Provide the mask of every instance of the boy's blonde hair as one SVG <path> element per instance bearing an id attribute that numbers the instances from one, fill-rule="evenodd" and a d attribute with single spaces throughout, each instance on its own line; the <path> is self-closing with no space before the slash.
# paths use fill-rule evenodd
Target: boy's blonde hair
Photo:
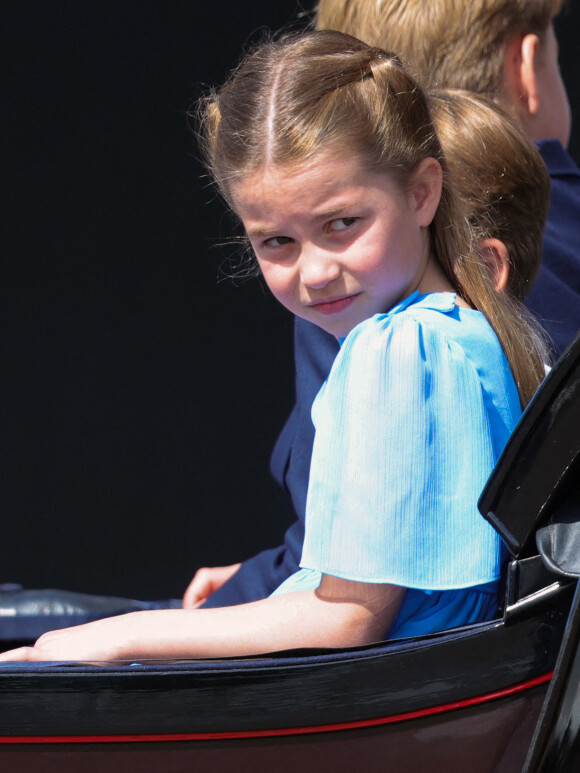
<path id="1" fill-rule="evenodd" d="M 560 10 L 563 0 L 318 0 L 315 21 L 316 28 L 339 30 L 359 38 L 370 44 L 386 48 L 397 53 L 425 88 L 458 88 L 489 95 L 497 100 L 501 95 L 504 60 L 508 43 L 516 37 L 532 33 L 542 36 Z"/>
<path id="2" fill-rule="evenodd" d="M 426 95 L 394 55 L 338 32 L 325 31 L 286 36 L 264 43 L 248 56 L 220 90 L 211 94 L 201 105 L 201 136 L 207 165 L 223 196 L 232 205 L 231 184 L 271 165 L 282 169 L 299 166 L 322 153 L 358 157 L 365 170 L 388 174 L 404 191 L 419 163 L 429 156 L 439 161 L 445 173 L 440 203 L 430 229 L 431 248 L 454 289 L 472 306 L 484 313 L 496 332 L 509 361 L 524 405 L 528 402 L 545 373 L 537 341 L 508 294 L 496 294 L 487 271 L 478 256 L 475 238 L 446 172 L 446 162 L 430 116 Z"/>
<path id="3" fill-rule="evenodd" d="M 460 90 L 442 90 L 433 92 L 429 95 L 432 118 L 446 157 L 449 172 L 463 203 L 465 212 L 479 241 L 491 237 L 501 240 L 505 245 L 509 254 L 509 270 L 506 290 L 522 302 L 534 283 L 541 262 L 543 249 L 543 235 L 549 207 L 550 177 L 538 149 L 515 120 L 488 98 Z"/>

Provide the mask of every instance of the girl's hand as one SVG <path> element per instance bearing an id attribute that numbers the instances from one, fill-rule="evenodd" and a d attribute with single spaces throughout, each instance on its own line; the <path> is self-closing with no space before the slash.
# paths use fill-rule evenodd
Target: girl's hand
<path id="1" fill-rule="evenodd" d="M 44 634 L 37 640 L 34 646 L 17 648 L 0 654 L 0 662 L 23 661 L 100 661 L 126 658 L 124 651 L 127 645 L 127 637 L 130 633 L 130 620 L 134 617 L 134 613 L 59 630 L 51 631 Z"/>
<path id="2" fill-rule="evenodd" d="M 193 609 L 198 607 L 214 592 L 220 588 L 239 570 L 241 563 L 232 564 L 232 565 L 217 567 L 205 567 L 198 570 L 188 587 L 183 598 L 183 608 L 188 608 Z"/>

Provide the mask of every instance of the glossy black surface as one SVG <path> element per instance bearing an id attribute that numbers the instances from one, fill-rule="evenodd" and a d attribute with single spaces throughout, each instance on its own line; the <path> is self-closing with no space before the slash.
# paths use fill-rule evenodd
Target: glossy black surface
<path id="1" fill-rule="evenodd" d="M 212 771 L 227 773 L 274 771 L 278 773 L 377 773 L 430 773 L 435 770 L 451 773 L 513 773 L 520 770 L 542 700 L 543 689 L 537 688 L 522 695 L 480 706 L 376 728 L 277 738 L 225 741 L 81 744 L 20 744 L 16 746 L 0 746 L 0 769 L 5 773 L 51 773 L 58 771 L 77 773 L 124 773 L 135 771 L 142 773 L 190 773 Z"/>
<path id="2" fill-rule="evenodd" d="M 577 463 L 580 453 L 580 335 L 575 340 L 545 380 L 526 410 L 518 426 L 510 439 L 479 500 L 479 511 L 496 527 L 516 557 L 535 553 L 535 531 L 547 518 L 552 502 L 568 476 L 573 479 L 578 475 Z"/>
<path id="3" fill-rule="evenodd" d="M 524 773 L 564 773 L 580 769 L 579 729 L 580 717 L 580 585 L 577 585 L 572 606 L 558 658 L 555 672 L 546 696 L 524 767 Z"/>

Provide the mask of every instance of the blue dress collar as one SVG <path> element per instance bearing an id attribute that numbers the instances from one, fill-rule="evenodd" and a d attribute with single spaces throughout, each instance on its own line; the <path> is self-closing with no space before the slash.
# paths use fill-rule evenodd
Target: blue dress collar
<path id="1" fill-rule="evenodd" d="M 420 294 L 418 290 L 414 292 L 394 306 L 388 311 L 374 316 L 379 317 L 392 316 L 412 306 L 438 311 L 445 313 L 451 313 L 455 309 L 456 303 L 456 293 L 452 292 L 432 293 Z M 345 336 L 339 339 L 339 345 L 342 346 Z"/>
<path id="2" fill-rule="evenodd" d="M 439 311 L 445 313 L 449 313 L 454 310 L 456 303 L 456 293 L 452 292 L 431 293 L 419 294 L 419 291 L 415 291 L 396 305 L 390 310 L 385 313 L 389 315 L 398 313 L 412 305 L 418 307 Z"/>

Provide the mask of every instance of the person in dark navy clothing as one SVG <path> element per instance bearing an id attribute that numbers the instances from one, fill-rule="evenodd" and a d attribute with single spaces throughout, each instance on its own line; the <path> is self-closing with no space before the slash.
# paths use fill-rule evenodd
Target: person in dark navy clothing
<path id="1" fill-rule="evenodd" d="M 257 554 L 241 564 L 235 565 L 230 579 L 210 594 L 204 601 L 204 607 L 218 607 L 240 604 L 266 597 L 288 577 L 298 569 L 304 537 L 304 525 L 306 497 L 314 432 L 310 411 L 314 399 L 329 372 L 339 348 L 337 340 L 310 322 L 296 318 L 294 339 L 296 374 L 296 403 L 278 439 L 273 451 L 270 465 L 273 476 L 291 497 L 298 518 L 286 531 L 283 545 Z M 213 570 L 200 570 L 201 582 L 199 586 L 201 594 L 211 586 Z M 186 593 L 186 605 L 193 606 L 198 599 L 191 594 L 189 600 Z M 209 581 L 207 586 L 204 581 L 204 572 Z"/>
<path id="2" fill-rule="evenodd" d="M 543 260 L 537 280 L 527 298 L 526 304 L 536 315 L 550 334 L 556 355 L 561 354 L 580 329 L 580 170 L 558 139 L 540 140 L 537 144 L 551 176 L 551 203 L 544 238 Z"/>

